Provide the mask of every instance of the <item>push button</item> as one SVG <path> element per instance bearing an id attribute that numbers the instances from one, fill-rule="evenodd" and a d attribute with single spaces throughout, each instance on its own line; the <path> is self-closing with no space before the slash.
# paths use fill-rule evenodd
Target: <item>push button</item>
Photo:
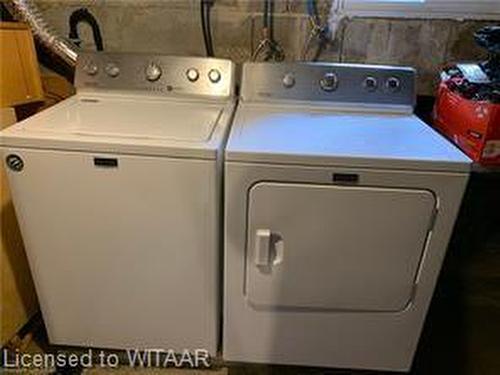
<path id="1" fill-rule="evenodd" d="M 194 82 L 198 80 L 199 76 L 199 73 L 197 69 L 193 68 L 189 68 L 186 72 L 186 76 L 187 78 L 190 82 Z"/>
<path id="2" fill-rule="evenodd" d="M 371 76 L 366 78 L 363 85 L 366 90 L 372 92 L 376 90 L 378 86 L 378 82 L 376 78 Z"/>
<path id="3" fill-rule="evenodd" d="M 386 85 L 387 88 L 390 92 L 395 93 L 401 90 L 401 80 L 395 77 L 391 77 L 387 80 Z"/>
<path id="4" fill-rule="evenodd" d="M 220 81 L 221 79 L 221 73 L 216 69 L 212 69 L 208 72 L 208 76 L 209 80 L 213 83 L 216 83 Z"/>

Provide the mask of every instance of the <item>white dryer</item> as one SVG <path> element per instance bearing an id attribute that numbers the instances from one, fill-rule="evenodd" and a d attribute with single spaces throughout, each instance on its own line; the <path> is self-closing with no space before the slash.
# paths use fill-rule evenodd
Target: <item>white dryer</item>
<path id="1" fill-rule="evenodd" d="M 406 371 L 410 369 L 419 337 L 469 175 L 470 160 L 455 147 L 412 114 L 415 98 L 415 74 L 412 69 L 391 67 L 331 64 L 260 64 L 244 65 L 241 98 L 226 150 L 225 173 L 225 269 L 223 357 L 230 361 Z"/>
<path id="2" fill-rule="evenodd" d="M 234 66 L 229 60 L 99 53 L 80 55 L 76 73 L 77 94 L 55 106 L 1 132 L 1 147 L 15 206 L 49 337 L 51 343 L 109 348 L 171 349 L 176 351 L 202 349 L 216 354 L 219 328 L 220 270 L 220 201 L 222 177 L 222 151 L 234 109 L 233 86 Z"/>

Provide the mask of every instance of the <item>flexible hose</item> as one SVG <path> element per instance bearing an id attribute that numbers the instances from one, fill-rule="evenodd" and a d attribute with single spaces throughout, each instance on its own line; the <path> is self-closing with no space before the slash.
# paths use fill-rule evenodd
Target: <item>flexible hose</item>
<path id="1" fill-rule="evenodd" d="M 78 24 L 81 22 L 85 22 L 91 26 L 95 46 L 97 51 L 103 51 L 103 42 L 101 33 L 99 25 L 97 21 L 93 15 L 85 8 L 79 8 L 72 13 L 69 20 L 69 24 L 70 28 L 69 37 L 79 48 L 80 46 L 80 40 L 78 30 Z"/>
<path id="2" fill-rule="evenodd" d="M 30 27 L 34 35 L 39 41 L 43 45 L 63 60 L 67 64 L 74 69 L 78 55 L 78 48 L 74 44 L 63 38 L 53 29 L 48 24 L 44 19 L 35 3 L 30 0 L 12 0 L 12 3 L 17 13 Z"/>
<path id="3" fill-rule="evenodd" d="M 307 10 L 309 18 L 311 22 L 311 30 L 302 51 L 301 56 L 301 60 L 306 60 L 308 52 L 314 40 L 317 39 L 317 46 L 311 59 L 311 61 L 317 61 L 320 57 L 323 52 L 326 48 L 329 42 L 329 36 L 330 32 L 328 24 L 321 24 L 321 18 L 318 11 L 317 4 L 317 0 L 307 0 Z"/>
<path id="4" fill-rule="evenodd" d="M 212 35 L 211 28 L 211 8 L 213 4 L 214 3 L 208 3 L 206 9 L 206 25 L 207 39 L 209 43 L 210 54 L 209 56 L 213 57 L 214 55 L 214 51 Z"/>
<path id="5" fill-rule="evenodd" d="M 207 56 L 212 57 L 214 56 L 213 44 L 212 39 L 211 28 L 210 15 L 211 7 L 213 4 L 213 0 L 200 0 L 201 23 L 202 29 L 205 47 Z"/>

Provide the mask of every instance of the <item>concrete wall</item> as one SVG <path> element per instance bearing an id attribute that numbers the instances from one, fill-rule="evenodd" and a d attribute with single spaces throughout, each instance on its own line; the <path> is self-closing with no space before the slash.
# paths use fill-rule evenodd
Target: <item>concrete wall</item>
<path id="1" fill-rule="evenodd" d="M 472 37 L 473 31 L 494 21 L 428 20 L 412 19 L 353 18 L 342 22 L 334 40 L 319 59 L 326 61 L 412 65 L 419 71 L 419 94 L 433 94 L 439 71 L 445 62 L 483 58 L 485 53 L 475 46 Z M 49 21 L 64 35 L 68 35 L 68 18 L 72 11 L 86 5 L 100 22 L 106 51 L 124 51 L 151 52 L 182 55 L 204 55 L 204 49 L 200 23 L 199 0 L 97 0 L 93 1 L 57 0 L 38 0 L 37 2 Z M 214 43 L 216 56 L 230 58 L 237 62 L 248 61 L 260 38 L 262 0 L 217 0 L 212 13 Z M 303 0 L 275 0 L 275 36 L 285 49 L 287 60 L 299 59 L 310 28 Z M 92 48 L 89 29 L 82 25 L 81 30 L 85 48 Z M 319 0 L 319 10 L 327 17 L 331 0 Z"/>

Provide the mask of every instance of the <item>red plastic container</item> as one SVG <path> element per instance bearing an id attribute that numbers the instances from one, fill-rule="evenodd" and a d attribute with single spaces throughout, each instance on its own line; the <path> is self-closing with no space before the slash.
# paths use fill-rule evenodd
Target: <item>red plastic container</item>
<path id="1" fill-rule="evenodd" d="M 483 165 L 500 165 L 500 104 L 496 104 L 486 101 L 476 101 L 467 99 L 463 97 L 458 93 L 451 90 L 444 80 L 439 86 L 438 93 L 433 115 L 435 127 L 453 142 L 465 153 L 473 160 Z"/>

